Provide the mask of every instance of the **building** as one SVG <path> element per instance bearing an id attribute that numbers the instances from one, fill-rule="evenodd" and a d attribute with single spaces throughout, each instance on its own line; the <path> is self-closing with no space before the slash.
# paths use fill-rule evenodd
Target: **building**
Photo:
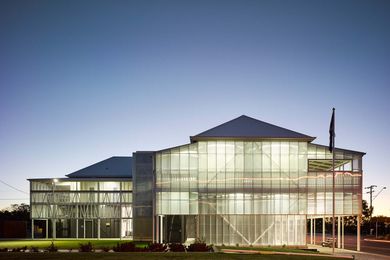
<path id="1" fill-rule="evenodd" d="M 184 242 L 199 238 L 213 244 L 276 245 L 303 245 L 313 242 L 315 229 L 311 229 L 311 241 L 306 241 L 307 223 L 309 219 L 311 228 L 316 219 L 332 217 L 332 155 L 326 146 L 312 143 L 315 138 L 245 116 L 240 117 L 191 137 L 188 144 L 158 151 L 135 152 L 132 157 L 113 157 L 59 179 L 30 179 L 33 229 L 44 237 L 101 238 L 105 237 L 128 238 L 136 240 L 152 240 L 160 242 Z M 339 225 L 339 238 L 343 231 L 342 224 L 345 216 L 361 216 L 362 192 L 362 152 L 335 148 L 335 212 Z"/>

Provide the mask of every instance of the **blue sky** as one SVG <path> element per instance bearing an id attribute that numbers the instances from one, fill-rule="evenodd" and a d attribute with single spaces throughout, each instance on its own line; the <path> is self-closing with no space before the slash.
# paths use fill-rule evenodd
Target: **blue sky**
<path id="1" fill-rule="evenodd" d="M 364 163 L 364 187 L 373 184 L 390 187 L 390 174 L 387 165 L 389 157 L 390 103 L 390 1 L 348 1 L 0 1 L 0 179 L 28 192 L 27 178 L 61 176 L 113 155 L 128 155 L 137 150 L 154 150 L 187 143 L 190 136 L 243 114 L 313 136 L 317 136 L 316 143 L 327 144 L 331 108 L 336 106 L 336 146 L 366 152 Z M 28 195 L 15 191 L 0 183 L 0 207 L 19 202 Z M 390 191 L 385 191 L 373 202 L 377 213 L 390 215 Z"/>

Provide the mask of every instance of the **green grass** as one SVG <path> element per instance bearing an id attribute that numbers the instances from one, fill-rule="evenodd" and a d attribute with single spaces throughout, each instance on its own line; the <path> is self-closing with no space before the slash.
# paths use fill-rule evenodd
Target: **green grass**
<path id="1" fill-rule="evenodd" d="M 117 243 L 132 242 L 128 240 L 55 240 L 54 245 L 59 249 L 78 249 L 81 244 L 85 244 L 91 242 L 94 248 L 108 247 L 112 247 L 117 245 Z M 0 241 L 0 248 L 9 248 L 9 249 L 27 246 L 28 247 L 46 248 L 51 244 L 52 240 L 15 240 L 11 241 Z M 148 244 L 145 242 L 136 242 L 137 246 L 144 247 Z"/>
<path id="2" fill-rule="evenodd" d="M 279 255 L 252 255 L 234 254 L 212 253 L 0 253 L 0 259 L 15 260 L 21 259 L 32 260 L 56 260 L 60 259 L 67 260 L 87 260 L 91 259 L 96 260 L 113 260 L 152 259 L 165 259 L 169 260 L 182 259 L 188 259 L 192 260 L 199 259 L 213 260 L 228 259 L 238 260 L 245 259 L 262 259 L 266 260 L 269 259 L 274 260 L 278 259 L 285 260 L 307 260 L 311 259 L 322 260 L 337 260 L 340 258 L 335 258 L 315 256 L 301 256 Z"/>
<path id="3" fill-rule="evenodd" d="M 266 251 L 283 252 L 300 253 L 319 254 L 318 252 L 309 251 L 300 249 L 298 248 L 280 247 L 244 247 L 226 246 L 216 246 L 220 249 L 224 249 L 243 250 L 247 250 Z"/>

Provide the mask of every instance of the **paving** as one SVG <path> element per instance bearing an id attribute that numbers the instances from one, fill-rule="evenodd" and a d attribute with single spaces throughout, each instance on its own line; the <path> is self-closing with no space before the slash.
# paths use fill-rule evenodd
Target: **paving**
<path id="1" fill-rule="evenodd" d="M 335 256 L 346 257 L 351 257 L 351 255 L 354 259 L 361 260 L 390 260 L 390 256 L 386 255 L 377 254 L 364 252 L 359 251 L 361 252 L 345 249 L 341 249 L 335 248 Z M 332 248 L 319 246 L 320 245 L 308 245 L 309 250 L 310 249 L 317 249 L 319 252 L 328 254 L 332 254 Z"/>

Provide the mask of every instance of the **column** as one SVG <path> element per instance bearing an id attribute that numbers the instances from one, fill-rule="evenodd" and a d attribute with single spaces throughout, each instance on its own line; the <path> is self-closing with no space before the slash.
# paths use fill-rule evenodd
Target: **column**
<path id="1" fill-rule="evenodd" d="M 325 217 L 323 217 L 322 224 L 322 242 L 325 242 L 326 238 L 325 240 Z"/>
<path id="2" fill-rule="evenodd" d="M 49 221 L 50 220 L 46 219 L 46 239 L 48 239 L 49 227 L 49 223 L 48 225 Z"/>
<path id="3" fill-rule="evenodd" d="M 360 251 L 360 220 L 361 222 L 360 217 L 362 216 L 358 215 L 357 218 L 357 251 Z"/>
<path id="4" fill-rule="evenodd" d="M 163 243 L 163 215 L 161 215 L 160 218 L 160 233 L 159 231 L 160 237 L 160 243 Z"/>
<path id="5" fill-rule="evenodd" d="M 344 217 L 342 217 L 342 225 L 341 223 L 342 233 L 341 231 L 342 235 L 341 233 L 342 239 L 342 247 L 344 250 Z"/>
<path id="6" fill-rule="evenodd" d="M 100 232 L 101 228 L 101 221 L 99 217 L 97 221 L 98 221 L 97 225 L 98 223 L 97 228 L 97 238 L 100 239 L 100 234 L 101 236 Z M 122 224 L 121 222 L 120 225 Z"/>
<path id="7" fill-rule="evenodd" d="M 80 206 L 76 205 L 76 237 L 78 240 L 79 236 L 79 218 L 78 220 L 79 216 L 79 207 Z M 79 198 L 78 201 L 79 203 Z"/>
<path id="8" fill-rule="evenodd" d="M 31 222 L 31 238 L 34 239 L 34 219 L 32 219 Z"/>
<path id="9" fill-rule="evenodd" d="M 313 244 L 313 221 L 311 217 L 310 220 L 310 244 Z"/>
<path id="10" fill-rule="evenodd" d="M 340 237 L 341 233 L 341 218 L 342 217 L 338 216 L 337 231 L 337 248 L 341 248 L 341 235 Z"/>
<path id="11" fill-rule="evenodd" d="M 119 223 L 120 221 L 119 228 L 119 232 L 120 240 L 122 240 L 122 182 L 120 182 L 120 190 L 119 194 L 120 198 L 119 196 L 120 201 L 119 201 L 120 203 L 120 207 L 119 211 L 120 217 Z"/>
<path id="12" fill-rule="evenodd" d="M 160 224 L 160 216 L 154 216 L 153 219 L 153 224 L 156 224 L 154 225 L 153 226 L 153 242 L 160 243 L 161 243 L 160 239 L 160 235 L 159 231 L 160 227 L 159 222 Z"/>
<path id="13" fill-rule="evenodd" d="M 52 235 L 53 239 L 56 239 L 56 220 L 54 219 L 52 219 Z"/>
<path id="14" fill-rule="evenodd" d="M 86 222 L 84 217 L 83 222 L 83 238 L 87 237 L 86 236 L 86 231 L 85 233 L 86 229 Z"/>
<path id="15" fill-rule="evenodd" d="M 78 224 L 79 220 L 80 219 L 76 218 L 76 237 L 78 240 L 79 236 L 79 228 Z M 77 205 L 76 208 L 78 207 Z"/>
<path id="16" fill-rule="evenodd" d="M 316 220 L 314 217 L 313 224 L 313 244 L 316 244 Z"/>

